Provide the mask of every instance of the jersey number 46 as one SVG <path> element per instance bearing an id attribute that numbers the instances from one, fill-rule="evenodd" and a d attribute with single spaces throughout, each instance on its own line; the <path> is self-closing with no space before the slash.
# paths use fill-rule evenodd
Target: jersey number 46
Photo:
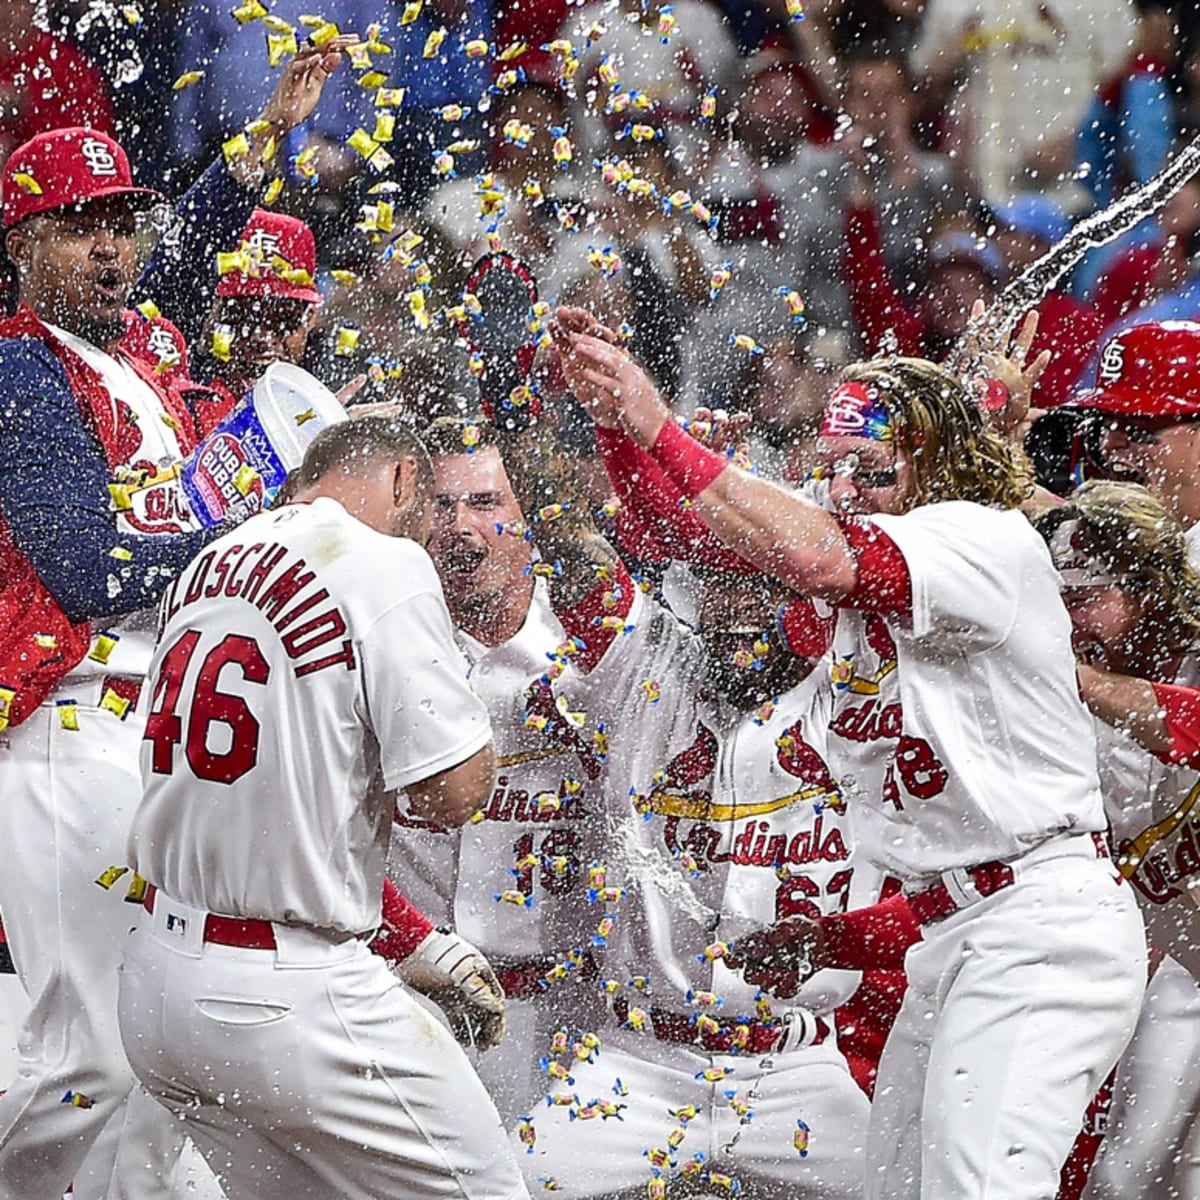
<path id="1" fill-rule="evenodd" d="M 228 634 L 203 659 L 188 696 L 183 694 L 184 682 L 202 634 L 189 629 L 172 644 L 160 662 L 143 739 L 153 743 L 151 762 L 153 773 L 169 775 L 175 770 L 174 748 L 183 743 L 186 762 L 196 778 L 230 785 L 256 766 L 261 726 L 242 696 L 218 690 L 221 674 L 226 666 L 237 666 L 245 682 L 265 686 L 271 669 L 256 641 L 241 634 Z M 223 749 L 214 750 L 214 726 L 223 726 L 229 731 L 220 741 L 228 744 Z M 185 707 L 186 719 L 179 713 Z"/>

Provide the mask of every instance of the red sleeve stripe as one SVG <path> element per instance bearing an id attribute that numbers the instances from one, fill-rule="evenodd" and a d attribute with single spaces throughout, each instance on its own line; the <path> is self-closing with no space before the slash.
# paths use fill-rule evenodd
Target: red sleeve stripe
<path id="1" fill-rule="evenodd" d="M 893 617 L 910 618 L 912 610 L 912 587 L 910 573 L 902 553 L 893 540 L 876 525 L 860 517 L 841 520 L 841 527 L 857 563 L 857 580 L 853 591 L 840 602 L 843 606 Z"/>
<path id="2" fill-rule="evenodd" d="M 1200 690 L 1183 686 L 1160 683 L 1153 683 L 1152 688 L 1163 711 L 1172 746 L 1166 753 L 1157 756 L 1171 765 L 1182 765 L 1200 769 Z"/>

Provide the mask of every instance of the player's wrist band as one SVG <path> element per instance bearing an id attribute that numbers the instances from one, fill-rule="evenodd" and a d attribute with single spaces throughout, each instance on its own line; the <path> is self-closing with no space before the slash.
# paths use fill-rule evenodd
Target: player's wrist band
<path id="1" fill-rule="evenodd" d="M 668 417 L 660 431 L 650 452 L 667 474 L 689 500 L 695 500 L 727 468 L 729 460 L 702 445 L 683 430 L 673 417 Z"/>

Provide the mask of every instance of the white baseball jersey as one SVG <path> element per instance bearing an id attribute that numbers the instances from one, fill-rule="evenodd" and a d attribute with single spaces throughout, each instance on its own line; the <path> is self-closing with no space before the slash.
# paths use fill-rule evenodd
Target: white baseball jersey
<path id="1" fill-rule="evenodd" d="M 1165 764 L 1123 732 L 1097 720 L 1100 780 L 1105 809 L 1111 826 L 1111 840 L 1116 863 L 1132 884 L 1145 920 L 1148 941 L 1175 958 L 1200 981 L 1200 773 L 1193 768 Z M 1174 682 L 1187 687 L 1200 687 L 1200 661 L 1186 658 Z"/>
<path id="2" fill-rule="evenodd" d="M 587 733 L 564 729 L 549 689 L 541 688 L 531 711 L 554 720 L 556 730 L 548 733 L 525 721 L 532 704 L 526 692 L 550 666 L 550 657 L 567 636 L 552 610 L 545 582 L 538 579 L 524 625 L 509 641 L 489 648 L 458 629 L 455 635 L 470 665 L 469 683 L 488 709 L 494 731 L 498 773 L 495 786 L 479 821 L 452 832 L 410 815 L 403 796 L 398 803 L 392 873 L 402 891 L 447 921 L 485 953 L 507 958 L 563 953 L 578 942 L 588 862 L 599 846 L 587 839 L 598 812 L 603 763 L 593 750 Z M 587 683 L 570 666 L 558 689 L 580 705 Z"/>
<path id="3" fill-rule="evenodd" d="M 566 634 L 551 607 L 547 587 L 539 579 L 524 625 L 510 641 L 491 649 L 459 631 L 456 635 L 471 665 L 470 683 L 488 707 L 495 733 L 498 768 L 496 786 L 481 819 L 452 836 L 406 814 L 400 800 L 395 841 L 421 853 L 394 855 L 393 875 L 404 892 L 447 920 L 484 952 L 509 959 L 563 953 L 585 941 L 586 922 L 600 915 L 586 900 L 588 865 L 603 857 L 605 826 L 600 809 L 611 796 L 626 804 L 639 755 L 687 733 L 673 704 L 650 705 L 639 688 L 658 673 L 663 633 L 677 622 L 634 588 L 625 627 L 590 672 L 582 674 L 572 663 L 550 688 L 538 682 Z M 559 698 L 579 728 L 565 722 L 557 706 Z M 537 717 L 550 722 L 543 731 Z"/>
<path id="4" fill-rule="evenodd" d="M 377 926 L 394 791 L 461 763 L 489 743 L 488 713 L 466 684 L 466 666 L 456 646 L 438 578 L 428 555 L 415 542 L 381 535 L 349 516 L 336 501 L 325 499 L 260 514 L 206 548 L 164 597 L 162 635 L 151 666 L 147 725 L 142 755 L 143 801 L 133 821 L 128 860 L 145 877 L 184 904 L 217 913 L 357 933 Z"/>
<path id="5" fill-rule="evenodd" d="M 1019 511 L 1002 512 L 964 501 L 925 505 L 903 516 L 878 515 L 870 518 L 898 545 L 913 584 L 911 622 L 844 609 L 839 612 L 831 665 L 835 711 L 828 742 L 831 761 L 855 820 L 855 835 L 864 854 L 888 872 L 907 880 L 1019 855 L 1059 832 L 1103 831 L 1105 824 L 1099 793 L 1092 722 L 1078 694 L 1069 620 L 1045 544 Z"/>

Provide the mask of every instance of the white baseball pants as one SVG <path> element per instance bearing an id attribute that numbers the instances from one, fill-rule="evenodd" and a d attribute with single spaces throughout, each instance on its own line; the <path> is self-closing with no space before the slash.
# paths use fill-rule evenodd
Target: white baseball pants
<path id="1" fill-rule="evenodd" d="M 908 990 L 881 1059 L 868 1139 L 866 1200 L 1054 1200 L 1061 1171 L 1092 1097 L 1127 1045 L 1138 1017 L 1146 978 L 1146 950 L 1141 916 L 1132 893 L 1107 860 L 1096 860 L 1089 839 L 1069 839 L 1074 847 L 1063 857 L 1043 858 L 1021 870 L 1014 884 L 927 927 L 907 956 Z"/>
<path id="2" fill-rule="evenodd" d="M 117 971 L 125 936 L 139 909 L 123 902 L 124 880 L 107 893 L 94 882 L 109 866 L 125 862 L 127 830 L 141 793 L 138 757 L 144 722 L 133 710 L 124 721 L 109 711 L 80 704 L 77 730 L 64 729 L 54 703 L 43 705 L 23 724 L 0 735 L 0 845 L 5 846 L 5 862 L 0 874 L 0 907 L 13 960 L 31 1005 L 18 1041 L 17 1073 L 0 1102 L 0 1200 L 61 1200 L 106 1124 L 115 1139 L 124 1117 L 119 1113 L 135 1083 L 121 1046 L 116 1017 Z M 106 1195 L 108 1180 L 78 1178 L 79 1196 Z"/>
<path id="3" fill-rule="evenodd" d="M 1084 1195 L 1087 1200 L 1189 1200 L 1200 1195 L 1200 1162 L 1192 1160 L 1188 1145 L 1189 1135 L 1200 1126 L 1200 984 L 1176 961 L 1167 957 L 1151 978 L 1133 1038 L 1119 1063 L 1107 1128 Z"/>
<path id="4" fill-rule="evenodd" d="M 285 1196 L 292 1200 L 364 1200 L 377 1198 L 505 1200 L 528 1197 L 493 1105 L 464 1055 L 446 1029 L 417 1004 L 379 958 L 356 938 L 335 944 L 310 931 L 275 926 L 277 950 L 251 950 L 200 943 L 203 917 L 159 894 L 154 913 L 130 936 L 121 973 L 120 1030 L 132 1067 L 153 1096 L 182 1118 L 187 1129 L 230 1196 Z M 186 912 L 186 935 L 167 932 L 167 917 Z"/>
<path id="5" fill-rule="evenodd" d="M 584 1104 L 597 1097 L 627 1105 L 620 1117 L 572 1119 L 568 1109 L 539 1103 L 531 1112 L 537 1137 L 532 1155 L 516 1147 L 532 1191 L 542 1188 L 541 1177 L 554 1177 L 567 1195 L 578 1197 L 625 1196 L 644 1198 L 651 1172 L 644 1150 L 667 1146 L 666 1137 L 681 1125 L 669 1112 L 691 1104 L 699 1108 L 674 1156 L 681 1163 L 703 1152 L 706 1169 L 714 1169 L 739 1181 L 743 1200 L 861 1200 L 869 1101 L 852 1078 L 834 1039 L 773 1057 L 717 1055 L 659 1041 L 647 1032 L 600 1030 L 603 1045 L 594 1063 L 572 1063 L 573 1085 L 545 1079 L 545 1091 L 575 1093 Z M 753 1108 L 752 1116 L 743 1122 L 724 1094 L 732 1089 Z M 800 1118 L 810 1129 L 807 1156 L 802 1158 L 793 1144 Z M 733 1073 L 715 1083 L 697 1079 L 696 1074 L 715 1067 L 731 1068 Z M 723 1196 L 729 1192 L 700 1183 L 698 1191 Z M 628 1094 L 618 1096 L 613 1089 L 618 1077 Z"/>

